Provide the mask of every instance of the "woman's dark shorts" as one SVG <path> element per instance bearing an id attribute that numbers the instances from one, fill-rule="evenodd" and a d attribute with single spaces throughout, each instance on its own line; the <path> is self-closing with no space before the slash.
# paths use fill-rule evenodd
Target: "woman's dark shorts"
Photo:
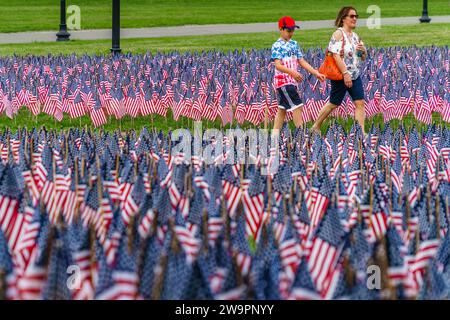
<path id="1" fill-rule="evenodd" d="M 347 91 L 349 93 L 353 101 L 358 100 L 364 100 L 364 93 L 362 81 L 359 76 L 356 80 L 352 80 L 353 84 L 351 88 L 345 86 L 344 80 L 331 80 L 331 85 L 330 102 L 335 105 L 339 106 L 342 102 Z"/>

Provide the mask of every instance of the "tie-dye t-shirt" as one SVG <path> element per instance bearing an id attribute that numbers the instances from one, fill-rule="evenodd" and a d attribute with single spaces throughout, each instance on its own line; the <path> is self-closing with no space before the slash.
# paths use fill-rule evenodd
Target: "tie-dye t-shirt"
<path id="1" fill-rule="evenodd" d="M 356 47 L 359 42 L 359 36 L 354 32 L 352 32 L 352 36 L 350 38 L 346 33 L 346 32 L 339 28 L 342 32 L 345 38 L 344 53 L 344 61 L 351 76 L 351 80 L 355 80 L 359 77 L 360 73 L 361 58 L 357 56 L 356 51 Z M 340 54 L 342 49 L 343 39 L 338 41 L 332 36 L 328 46 L 328 51 L 333 53 Z"/>
<path id="2" fill-rule="evenodd" d="M 282 65 L 290 69 L 297 71 L 298 69 L 298 59 L 302 58 L 303 54 L 298 44 L 295 40 L 291 40 L 287 42 L 281 38 L 273 44 L 271 52 L 272 52 L 271 57 L 272 61 L 279 59 Z M 279 71 L 275 68 L 274 84 L 276 88 L 291 84 L 297 84 L 294 78 L 287 74 Z"/>

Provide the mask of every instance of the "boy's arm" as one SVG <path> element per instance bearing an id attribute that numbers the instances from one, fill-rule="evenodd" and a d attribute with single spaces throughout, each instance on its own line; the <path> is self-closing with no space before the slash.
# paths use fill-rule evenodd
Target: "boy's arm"
<path id="1" fill-rule="evenodd" d="M 321 81 L 325 80 L 325 76 L 320 73 L 319 72 L 319 71 L 312 67 L 304 58 L 300 58 L 299 60 L 298 58 L 299 65 L 306 70 L 311 74 L 315 76 L 321 80 Z"/>
<path id="2" fill-rule="evenodd" d="M 279 59 L 275 59 L 274 61 L 275 65 L 275 68 L 279 71 L 287 74 L 292 76 L 296 81 L 301 81 L 302 79 L 302 77 L 300 73 L 294 70 L 288 68 L 282 65 L 280 60 Z"/>

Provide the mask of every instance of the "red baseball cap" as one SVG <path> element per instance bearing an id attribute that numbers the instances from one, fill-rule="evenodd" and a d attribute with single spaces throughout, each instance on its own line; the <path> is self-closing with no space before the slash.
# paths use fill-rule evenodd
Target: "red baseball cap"
<path id="1" fill-rule="evenodd" d="M 297 25 L 296 25 L 295 21 L 292 17 L 288 16 L 281 17 L 278 23 L 279 28 L 283 29 L 284 28 L 290 29 L 301 28 Z"/>

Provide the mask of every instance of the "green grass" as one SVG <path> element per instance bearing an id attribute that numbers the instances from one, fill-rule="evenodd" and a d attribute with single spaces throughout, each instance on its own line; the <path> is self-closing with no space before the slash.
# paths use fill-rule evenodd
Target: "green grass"
<path id="1" fill-rule="evenodd" d="M 7 128 L 14 130 L 25 127 L 30 128 L 36 127 L 37 128 L 44 126 L 49 129 L 64 129 L 74 127 L 93 127 L 92 123 L 88 115 L 76 119 L 72 119 L 66 114 L 61 122 L 56 121 L 55 118 L 43 113 L 41 113 L 36 117 L 31 114 L 26 107 L 22 107 L 17 115 L 13 119 L 7 118 L 4 114 L 0 115 L 0 131 L 3 131 Z M 160 115 L 140 116 L 134 119 L 129 116 L 125 116 L 119 120 L 114 117 L 108 117 L 108 123 L 101 127 L 103 130 L 112 131 L 119 129 L 125 131 L 133 129 L 138 130 L 144 126 L 148 126 L 166 132 L 171 129 L 184 128 L 193 129 L 194 123 L 192 119 L 181 117 L 178 122 L 174 120 L 171 112 L 169 108 L 166 118 Z M 221 128 L 221 121 L 217 120 L 213 122 L 204 120 L 202 123 L 205 128 Z M 249 123 L 242 126 L 245 128 L 252 127 Z"/>
<path id="2" fill-rule="evenodd" d="M 158 52 L 181 51 L 223 50 L 225 51 L 237 49 L 256 49 L 269 48 L 279 35 L 275 32 L 263 33 L 204 36 L 200 36 L 142 39 L 123 39 L 121 45 L 123 52 L 142 53 L 149 51 L 153 53 Z M 358 28 L 357 31 L 368 47 L 403 46 L 423 46 L 436 45 L 441 46 L 450 45 L 450 24 L 428 24 L 426 25 L 392 26 L 379 29 Z M 16 54 L 21 55 L 32 54 L 36 55 L 59 54 L 70 54 L 74 52 L 78 54 L 108 54 L 112 43 L 108 40 L 97 40 L 93 41 L 72 41 L 65 43 L 58 42 L 5 45 L 0 45 L 0 56 Z M 318 30 L 300 30 L 293 36 L 303 48 L 316 47 L 324 47 L 328 44 L 332 31 L 331 29 L 320 29 Z"/>
<path id="3" fill-rule="evenodd" d="M 4 131 L 8 128 L 13 131 L 25 127 L 29 129 L 34 127 L 39 128 L 44 126 L 48 129 L 64 130 L 69 128 L 78 127 L 85 127 L 92 128 L 93 126 L 89 116 L 85 116 L 75 119 L 70 119 L 66 113 L 63 119 L 60 123 L 49 115 L 42 113 L 35 117 L 23 106 L 19 111 L 18 115 L 12 120 L 3 115 L 0 116 L 0 132 Z M 138 130 L 146 126 L 156 130 L 165 132 L 179 128 L 183 128 L 193 130 L 194 126 L 194 120 L 182 117 L 178 122 L 174 120 L 170 110 L 168 110 L 167 116 L 163 117 L 159 115 L 145 116 L 141 116 L 133 119 L 127 115 L 120 120 L 110 117 L 107 124 L 99 128 L 106 131 L 113 131 L 119 128 L 121 131 Z M 395 119 L 390 122 L 391 127 L 396 130 L 401 122 L 407 129 L 414 125 L 420 130 L 424 130 L 427 126 L 419 122 L 410 114 L 401 121 Z M 341 125 L 348 131 L 354 123 L 354 119 L 339 119 L 329 118 L 323 123 L 322 132 L 325 133 L 329 125 L 335 121 Z M 381 115 L 377 115 L 366 122 L 366 130 L 368 130 L 372 124 L 378 125 L 382 128 L 386 125 Z M 212 128 L 223 128 L 220 119 L 213 122 L 203 120 L 202 125 L 203 129 Z M 450 124 L 443 122 L 439 114 L 434 112 L 433 117 L 433 123 L 450 129 Z M 240 127 L 244 129 L 256 127 L 249 123 L 245 123 Z M 232 124 L 228 124 L 225 128 L 233 128 L 237 126 L 237 122 Z M 289 124 L 291 129 L 295 128 L 292 121 Z M 268 128 L 272 127 L 272 122 L 268 122 Z M 259 129 L 264 127 L 264 123 L 260 123 Z M 309 128 L 313 123 L 308 123 Z"/>
<path id="4" fill-rule="evenodd" d="M 269 48 L 278 36 L 277 32 L 269 33 L 210 36 L 181 37 L 150 39 L 131 39 L 122 41 L 123 52 L 141 53 L 145 52 L 192 51 L 214 50 L 255 49 Z M 433 24 L 429 25 L 395 26 L 378 30 L 369 30 L 365 28 L 359 28 L 358 32 L 368 46 L 381 47 L 397 45 L 406 46 L 416 45 L 420 46 L 439 45 L 449 45 L 450 24 Z M 38 43 L 14 45 L 0 45 L 0 56 L 16 54 L 25 55 L 70 54 L 74 52 L 78 54 L 109 54 L 110 41 L 72 41 L 67 43 Z M 93 126 L 88 116 L 72 120 L 66 115 L 61 123 L 42 113 L 38 117 L 34 117 L 23 107 L 17 116 L 12 120 L 3 115 L 0 118 L 0 131 L 8 127 L 14 130 L 20 127 L 32 128 L 44 126 L 51 129 L 66 129 L 70 127 L 78 127 Z M 193 128 L 193 121 L 189 119 L 182 119 L 178 122 L 174 121 L 169 110 L 168 117 L 155 116 L 141 117 L 134 119 L 126 117 L 119 121 L 113 118 L 102 128 L 109 131 L 119 128 L 123 130 L 134 129 L 138 130 L 144 126 L 149 126 L 156 129 L 166 131 L 171 128 Z M 330 38 L 331 30 L 305 30 L 296 33 L 295 38 L 303 48 L 318 47 L 324 47 Z M 220 128 L 219 120 L 213 123 L 204 121 L 202 126 Z M 368 127 L 372 123 L 383 125 L 382 117 L 378 116 L 368 122 Z M 407 125 L 417 123 L 411 116 L 402 121 Z M 354 121 L 337 120 L 348 129 Z M 442 123 L 438 115 L 433 115 L 433 123 Z M 399 121 L 392 121 L 393 126 L 398 126 Z M 243 127 L 252 127 L 248 124 Z"/>
<path id="5" fill-rule="evenodd" d="M 381 17 L 421 16 L 422 0 L 354 0 L 350 1 L 338 0 L 295 1 L 275 0 L 248 0 L 244 1 L 236 0 L 121 0 L 121 24 L 123 28 L 140 27 L 171 26 L 193 24 L 272 22 L 277 20 L 284 15 L 290 15 L 299 20 L 335 19 L 339 8 L 345 5 L 354 5 L 359 11 L 360 16 L 364 18 L 370 15 L 366 12 L 368 5 L 378 5 L 381 9 Z M 0 32 L 38 31 L 43 30 L 57 30 L 59 23 L 59 0 L 4 0 L 1 5 L 0 16 Z M 80 6 L 81 12 L 81 29 L 111 28 L 111 8 L 112 0 L 67 0 L 67 6 L 72 4 Z M 429 15 L 450 15 L 450 5 L 448 0 L 434 0 L 429 2 Z"/>

